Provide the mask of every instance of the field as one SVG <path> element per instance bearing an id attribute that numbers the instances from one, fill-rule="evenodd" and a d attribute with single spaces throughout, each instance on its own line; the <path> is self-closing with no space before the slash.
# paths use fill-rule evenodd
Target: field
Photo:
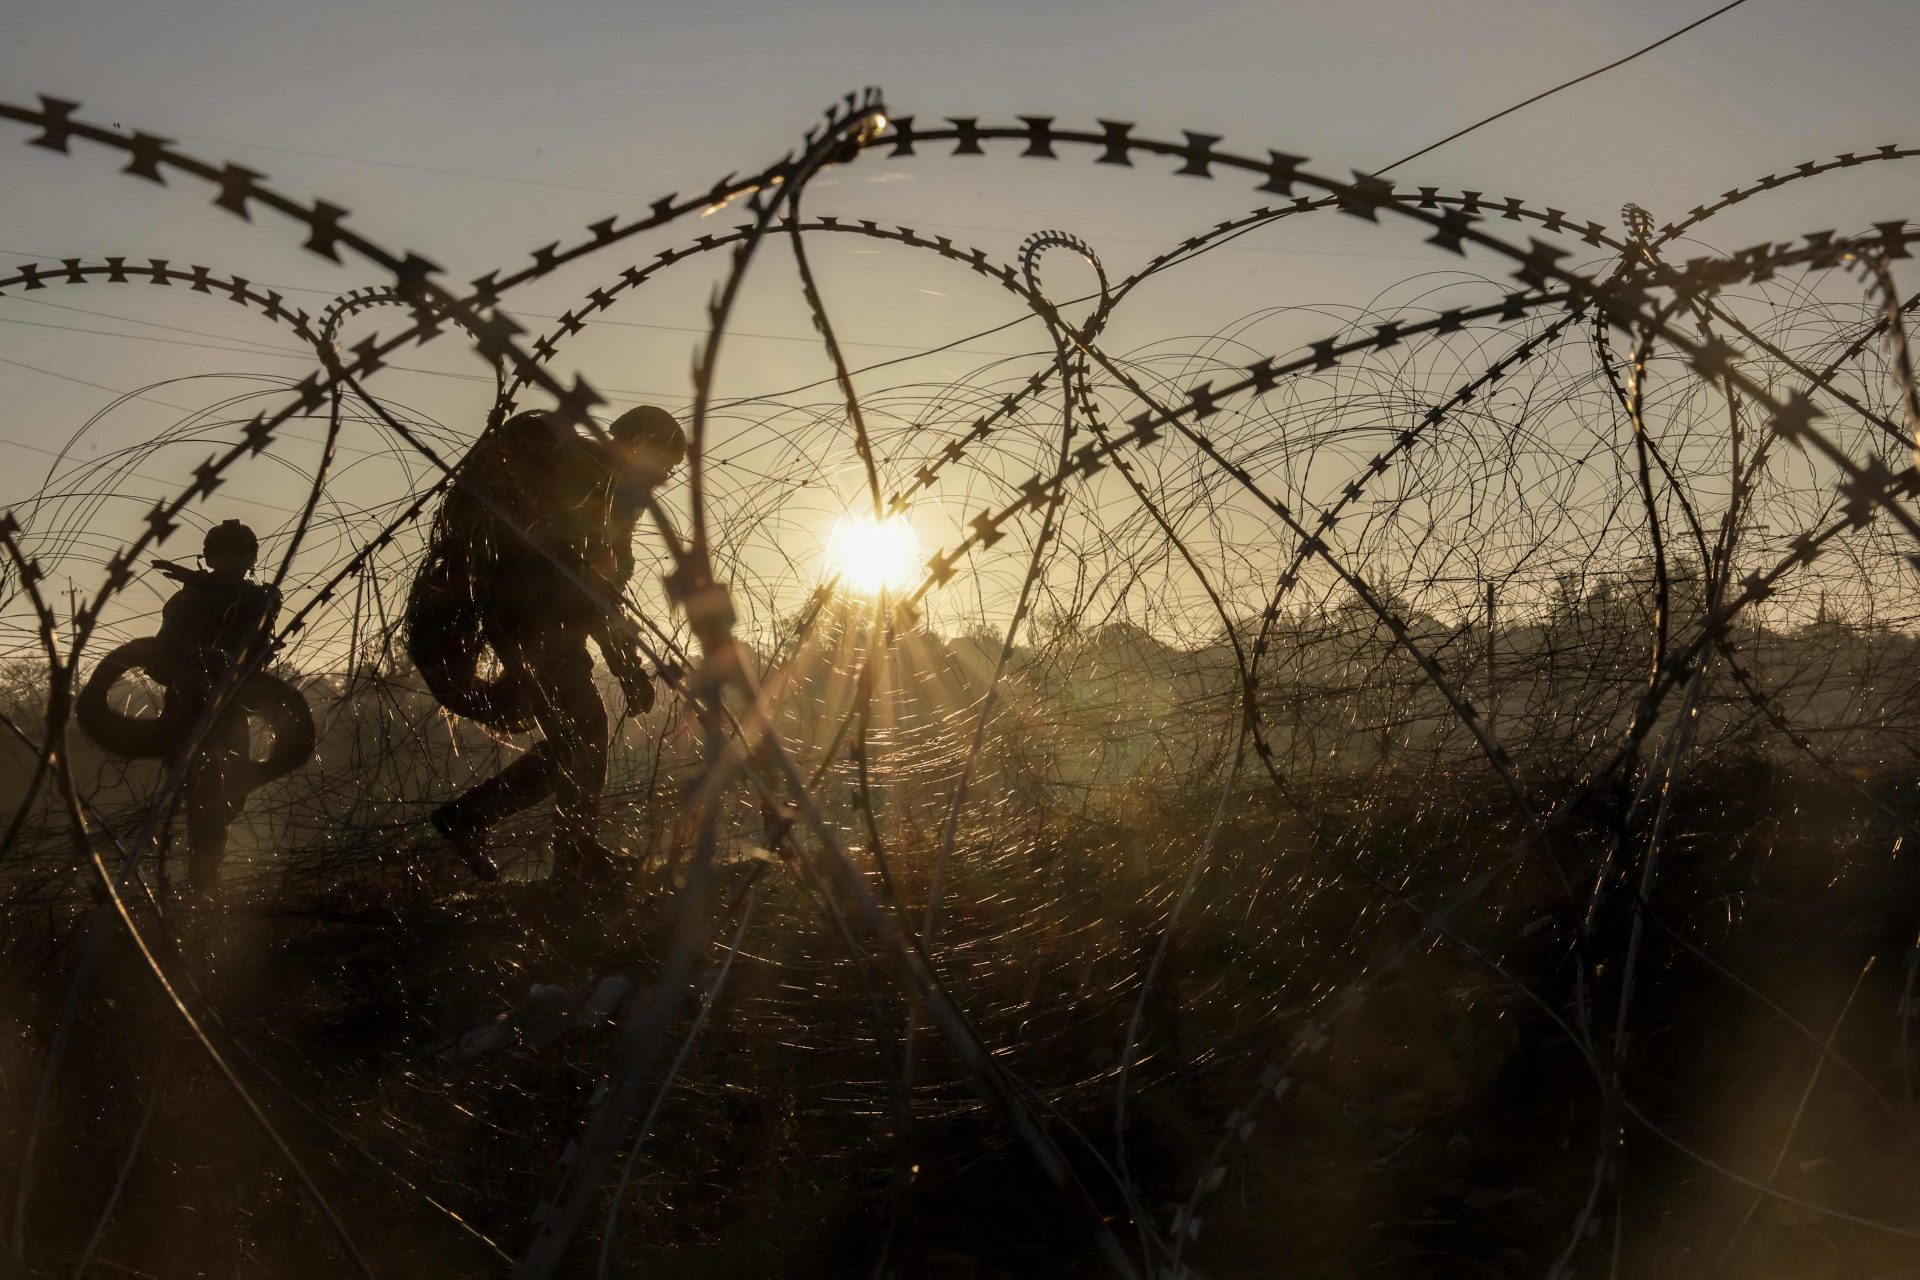
<path id="1" fill-rule="evenodd" d="M 1617 228 L 1518 199 L 1408 186 L 1199 133 L 894 114 L 871 89 L 846 96 L 781 160 L 588 226 L 470 284 L 369 238 L 345 211 L 52 101 L 0 107 L 3 127 L 79 163 L 169 183 L 373 278 L 311 314 L 230 268 L 112 257 L 22 263 L 0 294 L 163 286 L 168 308 L 240 308 L 311 367 L 303 377 L 205 374 L 144 389 L 199 398 L 164 430 L 123 438 L 105 410 L 1 521 L 0 1163 L 7 1264 L 20 1275 L 873 1276 L 1920 1276 L 1914 1021 L 1920 995 L 1920 883 L 1907 842 L 1920 811 L 1920 532 L 1907 222 L 1796 236 L 1701 255 L 1705 223 L 1857 169 L 1897 170 L 1919 152 L 1884 146 L 1779 170 L 1664 223 L 1628 204 Z M 821 176 L 955 165 L 1053 160 L 1049 183 L 1194 183 L 1197 233 L 1126 274 L 1077 234 L 1038 230 L 1008 258 L 858 216 L 858 194 Z M 193 547 L 242 491 L 284 500 L 252 571 L 285 597 L 183 714 L 141 648 Z M 498 880 L 474 878 L 430 817 L 534 744 L 586 738 L 544 634 L 589 652 L 613 738 L 591 875 L 565 804 L 534 803 L 490 833 Z M 916 307 L 866 255 L 1016 304 L 1034 350 L 994 355 L 951 380 L 848 359 L 835 320 Z M 1335 225 L 1433 258 L 1354 305 L 1283 297 L 1182 328 L 1219 296 L 1220 248 L 1248 233 Z M 685 263 L 712 285 L 683 407 L 685 466 L 644 469 L 604 325 Z M 183 816 L 227 714 L 250 717 L 251 752 L 313 739 L 249 787 L 215 886 L 191 874 Z M 733 328 L 796 307 L 820 342 L 818 383 L 745 395 L 721 357 Z M 617 574 L 551 531 L 589 504 L 627 511 Z M 467 370 L 443 404 L 381 389 L 444 349 Z M 514 315 L 515 291 L 564 284 L 576 301 L 542 335 Z M 571 508 L 530 482 L 601 467 Z M 154 468 L 215 451 L 147 508 Z"/>

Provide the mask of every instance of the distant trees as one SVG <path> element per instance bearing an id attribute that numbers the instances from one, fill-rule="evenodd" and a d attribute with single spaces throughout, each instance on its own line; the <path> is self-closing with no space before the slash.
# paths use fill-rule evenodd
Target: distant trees
<path id="1" fill-rule="evenodd" d="M 1612 571 L 1564 571 L 1529 599 L 1518 592 L 1449 621 L 1391 593 L 1378 598 L 1387 618 L 1349 592 L 1263 620 L 1249 617 L 1199 643 L 1181 643 L 1130 621 L 1041 614 L 1023 631 L 999 679 L 978 757 L 968 766 L 1005 633 L 985 623 L 951 639 L 925 630 L 900 629 L 883 655 L 870 653 L 872 610 L 854 605 L 828 607 L 803 630 L 789 628 L 755 657 L 777 690 L 772 726 L 808 772 L 823 770 L 825 804 L 853 804 L 858 785 L 937 834 L 961 772 L 970 766 L 974 795 L 992 795 L 995 822 L 1020 813 L 1095 813 L 1189 792 L 1196 780 L 1216 777 L 1243 727 L 1245 682 L 1234 645 L 1255 665 L 1254 713 L 1276 764 L 1296 787 L 1342 787 L 1373 774 L 1446 777 L 1485 767 L 1482 750 L 1439 685 L 1445 684 L 1536 785 L 1579 776 L 1607 757 L 1626 730 L 1654 669 L 1656 591 L 1652 565 L 1642 560 Z M 1818 764 L 1855 773 L 1920 766 L 1920 635 L 1819 597 L 1795 621 L 1767 627 L 1757 614 L 1742 615 L 1703 649 L 1695 750 Z M 514 747 L 474 724 L 446 716 L 401 659 L 364 658 L 339 672 L 280 671 L 309 697 L 321 735 L 314 763 L 262 792 L 242 823 L 250 847 L 296 858 L 431 842 L 418 818 Z M 645 826 L 674 808 L 658 800 L 702 766 L 697 736 L 676 730 L 678 702 L 667 697 L 648 719 L 623 726 L 613 754 L 612 805 Z M 74 732 L 75 774 L 105 811 L 136 811 L 158 775 L 152 763 L 109 759 Z M 1707 616 L 1707 583 L 1696 562 L 1677 556 L 1667 567 L 1668 652 L 1693 644 Z M 0 665 L 0 709 L 34 742 L 44 717 L 45 670 L 32 659 Z M 33 752 L 0 728 L 0 804 L 8 821 L 24 801 Z M 30 823 L 12 857 L 55 856 L 61 835 L 52 821 Z M 869 681 L 865 717 L 856 718 L 860 680 Z M 856 740 L 867 754 L 864 780 L 852 760 Z M 1670 696 L 1661 710 L 1668 723 L 1682 703 Z"/>

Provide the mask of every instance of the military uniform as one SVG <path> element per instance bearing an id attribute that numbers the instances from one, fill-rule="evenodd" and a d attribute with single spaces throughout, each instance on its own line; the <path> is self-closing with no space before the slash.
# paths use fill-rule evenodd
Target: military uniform
<path id="1" fill-rule="evenodd" d="M 542 414 L 527 412 L 484 434 L 462 468 L 463 485 L 449 496 L 443 520 L 474 531 L 467 560 L 472 598 L 479 609 L 480 632 L 516 688 L 511 701 L 529 709 L 542 738 L 521 758 L 437 811 L 435 827 L 456 840 L 474 840 L 494 822 L 551 794 L 556 810 L 556 872 L 565 876 L 607 856 L 596 838 L 597 810 L 606 775 L 610 722 L 596 685 L 587 640 L 594 639 L 638 710 L 651 706 L 652 683 L 632 648 L 606 625 L 636 565 L 631 546 L 641 509 L 639 499 L 621 484 L 600 445 L 554 430 Z"/>
<path id="2" fill-rule="evenodd" d="M 236 577 L 205 574 L 194 576 L 164 605 L 158 639 L 163 658 L 149 674 L 166 686 L 163 717 L 174 752 L 183 751 L 223 677 L 237 669 L 269 629 L 281 603 L 275 588 Z M 190 884 L 203 891 L 214 887 L 225 854 L 228 826 L 245 801 L 244 771 L 250 748 L 246 713 L 232 701 L 208 728 L 185 772 L 183 793 L 188 839 Z"/>

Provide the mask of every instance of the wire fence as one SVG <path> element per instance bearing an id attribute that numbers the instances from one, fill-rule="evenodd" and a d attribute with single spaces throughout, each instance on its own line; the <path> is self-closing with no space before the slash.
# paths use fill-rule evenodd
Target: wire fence
<path id="1" fill-rule="evenodd" d="M 253 171 L 85 120 L 72 102 L 0 106 L 28 143 L 168 187 L 375 276 L 314 315 L 222 268 L 115 257 L 19 265 L 0 293 L 164 287 L 184 326 L 219 302 L 246 310 L 265 349 L 312 358 L 304 377 L 194 378 L 146 389 L 205 401 L 133 448 L 62 458 L 1 520 L 8 825 L 0 856 L 9 1261 L 37 1273 L 366 1274 L 1261 1274 L 1283 1248 L 1307 1271 L 1510 1274 L 1713 1273 L 1798 1249 L 1859 1275 L 1913 1256 L 1911 1027 L 1920 893 L 1901 857 L 1915 809 L 1917 387 L 1899 279 L 1920 227 L 1892 221 L 1676 261 L 1716 213 L 1832 173 L 1920 156 L 1889 145 L 1772 174 L 1664 224 L 1628 205 L 1619 230 L 1518 199 L 1325 175 L 1305 158 L 1117 124 L 895 117 L 872 89 L 841 100 L 778 162 L 601 222 L 461 287 L 423 256 L 374 245 L 337 205 L 289 199 Z M 599 833 L 633 870 L 586 892 L 562 882 L 544 816 L 502 829 L 500 882 L 474 885 L 427 819 L 435 807 L 518 752 L 521 726 L 451 715 L 408 656 L 407 603 L 443 502 L 488 499 L 462 470 L 477 433 L 535 406 L 564 438 L 608 441 L 601 393 L 567 368 L 572 341 L 668 274 L 705 265 L 717 277 L 689 387 L 685 478 L 634 493 L 667 569 L 602 602 L 608 634 L 644 653 L 664 696 L 616 725 Z M 297 690 L 315 721 L 312 757 L 249 795 L 217 905 L 188 909 L 174 829 L 192 746 L 132 759 L 79 733 L 74 709 L 105 654 L 153 628 L 151 557 L 213 521 L 266 462 L 297 476 L 303 501 L 275 513 L 262 574 L 288 597 L 269 644 L 222 682 L 199 736 L 262 675 Z M 1079 235 L 1038 231 L 1006 262 L 942 236 L 801 207 L 817 174 L 872 158 L 1021 179 L 1017 158 L 1126 167 L 1140 184 L 1207 179 L 1267 201 L 1118 276 Z M 1360 307 L 1273 305 L 1198 338 L 1154 334 L 1152 302 L 1237 237 L 1333 217 L 1431 244 L 1438 265 Z M 857 303 L 813 259 L 850 238 L 1016 304 L 1047 341 L 942 384 L 848 363 L 835 321 Z M 719 374 L 756 279 L 790 270 L 830 377 L 784 395 L 722 401 Z M 486 421 L 439 423 L 380 388 L 425 343 L 472 350 Z M 865 587 L 812 543 L 832 519 L 914 530 L 935 545 L 909 578 Z M 600 281 L 537 337 L 514 320 L 515 294 L 572 268 Z M 181 489 L 129 522 L 124 493 L 183 448 L 213 450 Z M 162 695 L 128 671 L 112 708 L 152 718 Z M 630 240 L 682 237 L 615 272 Z"/>

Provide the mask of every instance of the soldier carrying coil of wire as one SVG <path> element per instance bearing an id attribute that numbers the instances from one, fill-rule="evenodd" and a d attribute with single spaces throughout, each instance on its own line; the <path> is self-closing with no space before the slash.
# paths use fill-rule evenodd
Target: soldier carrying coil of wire
<path id="1" fill-rule="evenodd" d="M 643 714 L 653 704 L 653 681 L 629 633 L 617 625 L 617 602 L 635 567 L 632 542 L 645 497 L 679 465 L 686 452 L 685 437 L 672 415 L 643 405 L 613 422 L 608 443 L 587 440 L 539 411 L 520 414 L 485 432 L 461 467 L 460 480 L 436 515 L 427 556 L 413 584 L 408 607 L 409 650 L 430 689 L 446 708 L 504 733 L 537 729 L 542 737 L 522 757 L 435 811 L 431 822 L 475 874 L 489 880 L 499 873 L 486 844 L 495 823 L 551 794 L 555 802 L 554 877 L 561 882 L 594 882 L 612 873 L 618 860 L 597 838 L 597 811 L 606 773 L 609 720 L 593 680 L 592 639 L 623 689 L 628 714 Z M 500 672 L 490 679 L 481 672 L 489 651 Z"/>
<path id="2" fill-rule="evenodd" d="M 271 628 L 281 602 L 276 587 L 249 578 L 258 556 L 258 538 L 246 524 L 229 518 L 207 531 L 201 556 L 204 569 L 156 559 L 155 568 L 181 586 L 164 604 L 160 633 L 120 644 L 101 659 L 76 702 L 75 717 L 88 736 L 108 753 L 128 759 L 163 758 L 180 767 L 189 852 L 188 893 L 204 901 L 217 889 L 228 845 L 228 828 L 251 792 L 303 766 L 314 752 L 316 734 L 310 711 L 298 689 L 258 666 L 272 650 Z M 142 670 L 166 691 L 159 717 L 137 714 L 115 700 L 116 683 L 133 670 Z M 269 742 L 265 757 L 256 760 L 251 745 L 256 723 Z"/>

